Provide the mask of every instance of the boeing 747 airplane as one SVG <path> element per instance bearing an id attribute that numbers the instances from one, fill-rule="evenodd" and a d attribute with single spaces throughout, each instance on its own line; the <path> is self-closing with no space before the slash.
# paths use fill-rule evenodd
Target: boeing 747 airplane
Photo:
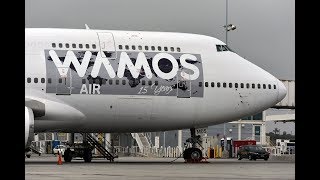
<path id="1" fill-rule="evenodd" d="M 142 132 L 163 131 L 179 129 L 190 129 L 193 138 L 195 129 L 237 120 L 243 117 L 258 113 L 275 105 L 286 96 L 286 89 L 283 83 L 269 73 L 233 52 L 226 44 L 216 38 L 202 35 L 182 33 L 78 29 L 25 28 L 25 146 L 28 147 L 33 139 L 34 133 L 45 132 L 103 132 L 108 133 L 119 132 Z M 190 148 L 185 150 L 186 157 L 199 158 L 198 148 Z"/>

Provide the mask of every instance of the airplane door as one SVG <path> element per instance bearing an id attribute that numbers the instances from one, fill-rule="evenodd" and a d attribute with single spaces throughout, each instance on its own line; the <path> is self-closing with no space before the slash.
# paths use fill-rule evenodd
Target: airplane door
<path id="1" fill-rule="evenodd" d="M 189 79 L 191 78 L 186 79 L 181 76 L 182 75 L 180 74 L 185 72 L 178 71 L 177 78 L 177 97 L 180 98 L 190 98 L 191 96 L 191 81 Z M 190 77 L 190 75 L 189 74 L 185 74 L 185 76 Z"/>
<path id="2" fill-rule="evenodd" d="M 114 38 L 112 33 L 104 32 L 99 32 L 101 33 L 96 33 L 98 34 L 100 50 L 100 53 L 102 57 L 107 58 L 115 59 L 117 55 L 116 52 Z"/>
<path id="3" fill-rule="evenodd" d="M 61 76 L 58 74 L 56 78 L 56 94 L 59 95 L 71 95 L 71 71 L 69 68 L 67 75 L 65 76 Z M 64 71 L 67 69 L 65 68 L 58 68 L 58 71 Z"/>

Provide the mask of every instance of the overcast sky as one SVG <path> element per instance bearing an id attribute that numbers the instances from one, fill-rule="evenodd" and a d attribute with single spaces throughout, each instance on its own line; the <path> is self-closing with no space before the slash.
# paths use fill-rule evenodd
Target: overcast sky
<path id="1" fill-rule="evenodd" d="M 26 0 L 26 27 L 85 28 L 84 24 L 88 24 L 93 29 L 130 30 L 163 31 L 195 33 L 207 35 L 215 37 L 225 42 L 225 32 L 222 26 L 226 23 L 226 0 L 118 0 Z M 282 79 L 295 80 L 295 7 L 294 0 L 228 0 L 228 22 L 237 26 L 237 29 L 228 33 L 228 45 L 240 55 L 274 75 L 278 78 Z"/>
<path id="2" fill-rule="evenodd" d="M 118 0 L 26 0 L 26 17 L 25 21 L 26 27 L 67 28 L 85 28 L 84 24 L 88 24 L 92 29 L 129 30 L 161 31 L 195 33 L 207 35 L 215 37 L 225 42 L 225 32 L 223 26 L 226 22 L 226 0 Z M 236 25 L 237 29 L 228 33 L 228 45 L 240 55 L 274 75 L 279 79 L 295 80 L 295 4 L 294 0 L 228 0 L 228 22 Z M 281 129 L 294 132 L 294 124 L 287 123 L 282 125 L 277 124 Z M 272 130 L 275 125 L 271 125 L 267 128 L 267 132 Z"/>

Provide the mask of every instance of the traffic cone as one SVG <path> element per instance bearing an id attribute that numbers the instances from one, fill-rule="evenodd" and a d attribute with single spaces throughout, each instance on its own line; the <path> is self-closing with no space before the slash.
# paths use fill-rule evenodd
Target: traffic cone
<path id="1" fill-rule="evenodd" d="M 62 165 L 62 160 L 60 152 L 58 152 L 58 163 L 56 164 L 61 165 Z"/>

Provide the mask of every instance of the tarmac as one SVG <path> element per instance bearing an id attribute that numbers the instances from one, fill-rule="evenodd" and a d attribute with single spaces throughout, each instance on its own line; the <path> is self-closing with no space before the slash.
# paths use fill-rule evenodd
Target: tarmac
<path id="1" fill-rule="evenodd" d="M 53 155 L 43 155 L 39 156 L 34 154 L 29 158 L 25 158 L 25 179 L 29 180 L 55 180 L 66 179 L 89 180 L 103 179 L 106 180 L 184 180 L 199 179 L 203 180 L 222 179 L 244 179 L 254 180 L 271 179 L 275 180 L 280 179 L 295 179 L 295 161 L 279 160 L 275 158 L 271 158 L 267 161 L 261 160 L 251 161 L 247 159 L 238 160 L 236 159 L 208 159 L 206 163 L 185 163 L 182 158 L 156 158 L 134 157 L 123 157 L 117 158 L 111 163 L 105 159 L 93 159 L 91 163 L 86 163 L 81 159 L 73 159 L 71 163 L 62 162 L 62 165 L 57 165 L 58 157 Z"/>

